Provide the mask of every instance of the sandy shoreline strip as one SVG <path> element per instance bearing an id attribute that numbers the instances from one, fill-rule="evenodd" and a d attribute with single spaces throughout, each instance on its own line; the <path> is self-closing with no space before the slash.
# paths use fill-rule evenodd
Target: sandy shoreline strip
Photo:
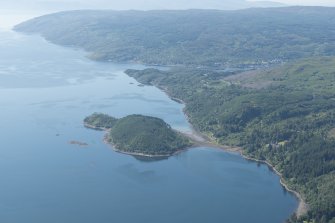
<path id="1" fill-rule="evenodd" d="M 236 153 L 240 155 L 245 159 L 256 162 L 265 164 L 269 166 L 280 178 L 280 183 L 285 189 L 286 190 L 294 195 L 299 201 L 299 203 L 296 211 L 295 212 L 297 216 L 298 217 L 302 216 L 306 214 L 308 210 L 308 206 L 307 204 L 302 197 L 298 192 L 291 189 L 289 187 L 284 180 L 282 174 L 272 165 L 267 161 L 261 160 L 256 159 L 248 156 L 243 153 L 243 149 L 240 147 L 235 147 L 217 144 L 214 140 L 209 138 L 210 137 L 205 136 L 198 132 L 193 129 L 192 128 L 192 132 L 181 132 L 181 133 L 190 138 L 196 142 L 194 146 L 195 147 L 204 146 L 212 148 L 218 148 L 223 150 L 227 152 L 231 152 Z"/>
<path id="2" fill-rule="evenodd" d="M 152 158 L 166 158 L 177 154 L 190 149 L 205 146 L 203 147 L 216 148 L 221 149 L 227 152 L 231 152 L 236 153 L 240 155 L 244 158 L 248 160 L 260 163 L 263 163 L 269 166 L 280 178 L 280 183 L 286 190 L 294 195 L 299 201 L 298 207 L 295 212 L 298 217 L 302 216 L 306 214 L 308 210 L 308 204 L 304 200 L 300 193 L 296 191 L 289 188 L 282 175 L 276 168 L 267 161 L 255 159 L 243 153 L 243 148 L 239 147 L 235 147 L 231 146 L 218 144 L 214 139 L 196 130 L 192 125 L 189 117 L 185 109 L 186 103 L 182 99 L 171 97 L 168 91 L 169 90 L 153 85 L 162 91 L 172 100 L 184 105 L 183 112 L 191 128 L 191 132 L 177 131 L 180 133 L 191 139 L 194 143 L 194 145 L 190 147 L 182 149 L 172 154 L 160 155 L 151 155 L 140 153 L 135 153 L 122 151 L 115 148 L 107 139 L 107 134 L 110 129 L 104 128 L 97 128 L 88 124 L 84 123 L 85 127 L 97 130 L 106 131 L 106 134 L 104 138 L 104 142 L 109 145 L 111 145 L 111 148 L 116 152 L 136 156 L 140 156 Z"/>
<path id="3" fill-rule="evenodd" d="M 225 145 L 221 145 L 215 142 L 215 140 L 203 134 L 195 129 L 192 125 L 189 116 L 185 110 L 186 104 L 182 99 L 172 97 L 167 89 L 154 85 L 156 87 L 161 90 L 172 100 L 184 105 L 183 112 L 190 125 L 192 132 L 180 132 L 183 134 L 194 140 L 198 143 L 196 146 L 205 146 L 214 148 L 218 148 L 228 152 L 238 153 L 244 158 L 248 160 L 266 164 L 280 177 L 280 183 L 286 190 L 294 195 L 299 201 L 298 207 L 295 212 L 298 218 L 306 214 L 308 210 L 308 204 L 304 200 L 301 194 L 294 190 L 289 188 L 289 187 L 285 181 L 282 174 L 272 165 L 267 161 L 260 160 L 250 157 L 243 153 L 243 148 L 239 147 L 234 147 Z M 200 141 L 196 141 L 200 139 Z"/>
<path id="4" fill-rule="evenodd" d="M 84 123 L 84 127 L 96 130 L 105 131 L 106 133 L 103 140 L 105 144 L 110 145 L 113 151 L 124 154 L 129 155 L 135 156 L 139 156 L 151 158 L 167 158 L 190 149 L 200 147 L 206 147 L 220 149 L 226 152 L 230 152 L 239 154 L 244 158 L 248 160 L 256 162 L 263 163 L 269 166 L 280 178 L 280 184 L 289 192 L 293 194 L 299 200 L 299 204 L 297 209 L 295 212 L 298 217 L 299 217 L 307 213 L 308 209 L 308 205 L 307 205 L 302 197 L 298 192 L 291 189 L 288 186 L 284 181 L 281 173 L 275 169 L 275 167 L 271 165 L 268 161 L 258 160 L 254 158 L 249 157 L 243 153 L 243 149 L 240 147 L 234 147 L 225 145 L 221 145 L 217 143 L 212 139 L 205 135 L 197 131 L 191 126 L 192 132 L 177 131 L 180 133 L 189 138 L 194 142 L 193 146 L 179 150 L 173 154 L 155 155 L 151 155 L 142 153 L 128 152 L 116 149 L 115 146 L 108 141 L 108 133 L 110 129 L 106 128 L 98 128 L 88 124 Z M 187 118 L 187 115 L 184 111 L 184 113 Z"/>

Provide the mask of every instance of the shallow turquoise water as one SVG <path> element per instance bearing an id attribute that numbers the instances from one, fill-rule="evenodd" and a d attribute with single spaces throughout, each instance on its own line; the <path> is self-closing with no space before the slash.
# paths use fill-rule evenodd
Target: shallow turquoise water
<path id="1" fill-rule="evenodd" d="M 190 129 L 182 111 L 183 106 L 169 99 L 164 93 L 153 87 L 139 87 L 137 82 L 123 73 L 126 68 L 144 68 L 139 65 L 126 65 L 93 62 L 85 58 L 85 53 L 78 50 L 64 48 L 48 43 L 40 37 L 23 35 L 11 32 L 0 32 L 0 136 L 0 222 L 7 223 L 31 222 L 36 223 L 89 223 L 93 222 L 104 223 L 116 222 L 125 223 L 145 222 L 176 223 L 214 223 L 219 222 L 240 223 L 244 222 L 271 223 L 282 222 L 298 207 L 296 198 L 285 191 L 279 183 L 279 179 L 267 166 L 244 160 L 240 156 L 209 148 L 196 148 L 161 161 L 147 161 L 114 152 L 110 147 L 102 142 L 104 133 L 83 128 L 82 119 L 93 112 L 103 112 L 119 117 L 135 113 L 156 116 L 162 118 L 174 127 L 186 131 Z M 72 140 L 86 142 L 90 146 L 84 147 L 68 144 Z"/>

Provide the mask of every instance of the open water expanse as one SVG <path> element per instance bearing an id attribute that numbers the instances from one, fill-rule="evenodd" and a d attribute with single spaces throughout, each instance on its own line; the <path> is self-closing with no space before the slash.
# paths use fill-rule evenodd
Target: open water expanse
<path id="1" fill-rule="evenodd" d="M 9 31 L 0 31 L 0 223 L 7 223 L 246 223 L 281 223 L 293 213 L 298 204 L 297 198 L 283 189 L 279 182 L 279 178 L 265 165 L 248 161 L 237 155 L 210 148 L 195 148 L 164 160 L 154 161 L 137 159 L 131 156 L 117 153 L 102 141 L 104 133 L 84 128 L 82 120 L 93 112 L 103 112 L 118 117 L 136 113 L 162 118 L 173 127 L 185 131 L 190 131 L 190 127 L 182 111 L 183 106 L 171 100 L 162 92 L 154 87 L 142 87 L 133 79 L 122 73 L 127 68 L 145 68 L 139 65 L 103 63 L 95 62 L 86 58 L 84 52 L 54 45 L 37 36 L 27 36 Z M 72 145 L 69 141 L 81 141 L 89 146 Z"/>

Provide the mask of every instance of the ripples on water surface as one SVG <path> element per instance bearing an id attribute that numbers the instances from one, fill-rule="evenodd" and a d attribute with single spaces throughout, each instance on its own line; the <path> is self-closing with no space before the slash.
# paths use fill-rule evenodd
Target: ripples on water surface
<path id="1" fill-rule="evenodd" d="M 140 87 L 137 82 L 123 73 L 126 68 L 144 68 L 139 65 L 125 65 L 93 62 L 85 58 L 85 53 L 77 50 L 60 47 L 48 43 L 40 37 L 23 35 L 11 32 L 0 32 L 0 180 L 0 222 L 9 223 L 31 222 L 36 223 L 89 223 L 93 222 L 102 223 L 118 222 L 125 223 L 146 222 L 151 223 L 205 223 L 227 222 L 234 223 L 250 222 L 265 223 L 280 223 L 290 215 L 297 206 L 297 200 L 290 194 L 285 192 L 279 183 L 279 178 L 265 166 L 244 160 L 240 156 L 213 149 L 203 148 L 193 149 L 161 161 L 148 161 L 116 153 L 101 141 L 104 133 L 86 129 L 82 125 L 83 118 L 93 112 L 103 112 L 119 117 L 135 113 L 161 117 L 176 129 L 190 130 L 182 111 L 182 105 L 171 100 L 163 93 L 153 87 Z M 86 147 L 68 144 L 72 140 L 88 143 Z"/>

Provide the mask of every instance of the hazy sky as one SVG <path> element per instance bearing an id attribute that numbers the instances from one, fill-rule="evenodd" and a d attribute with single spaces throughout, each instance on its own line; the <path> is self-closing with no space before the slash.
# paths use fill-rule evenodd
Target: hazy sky
<path id="1" fill-rule="evenodd" d="M 295 5 L 309 5 L 314 6 L 312 5 L 325 6 L 335 6 L 335 0 L 279 0 L 276 2 L 281 2 L 286 4 Z"/>
<path id="2" fill-rule="evenodd" d="M 131 9 L 147 10 L 152 9 L 177 9 L 200 8 L 232 9 L 251 7 L 251 3 L 258 0 L 0 0 L 0 28 L 9 27 L 26 19 L 56 11 L 79 9 L 114 9 L 118 10 Z M 272 0 L 275 2 L 279 2 L 291 5 L 312 5 L 331 6 L 335 6 L 335 0 Z"/>

